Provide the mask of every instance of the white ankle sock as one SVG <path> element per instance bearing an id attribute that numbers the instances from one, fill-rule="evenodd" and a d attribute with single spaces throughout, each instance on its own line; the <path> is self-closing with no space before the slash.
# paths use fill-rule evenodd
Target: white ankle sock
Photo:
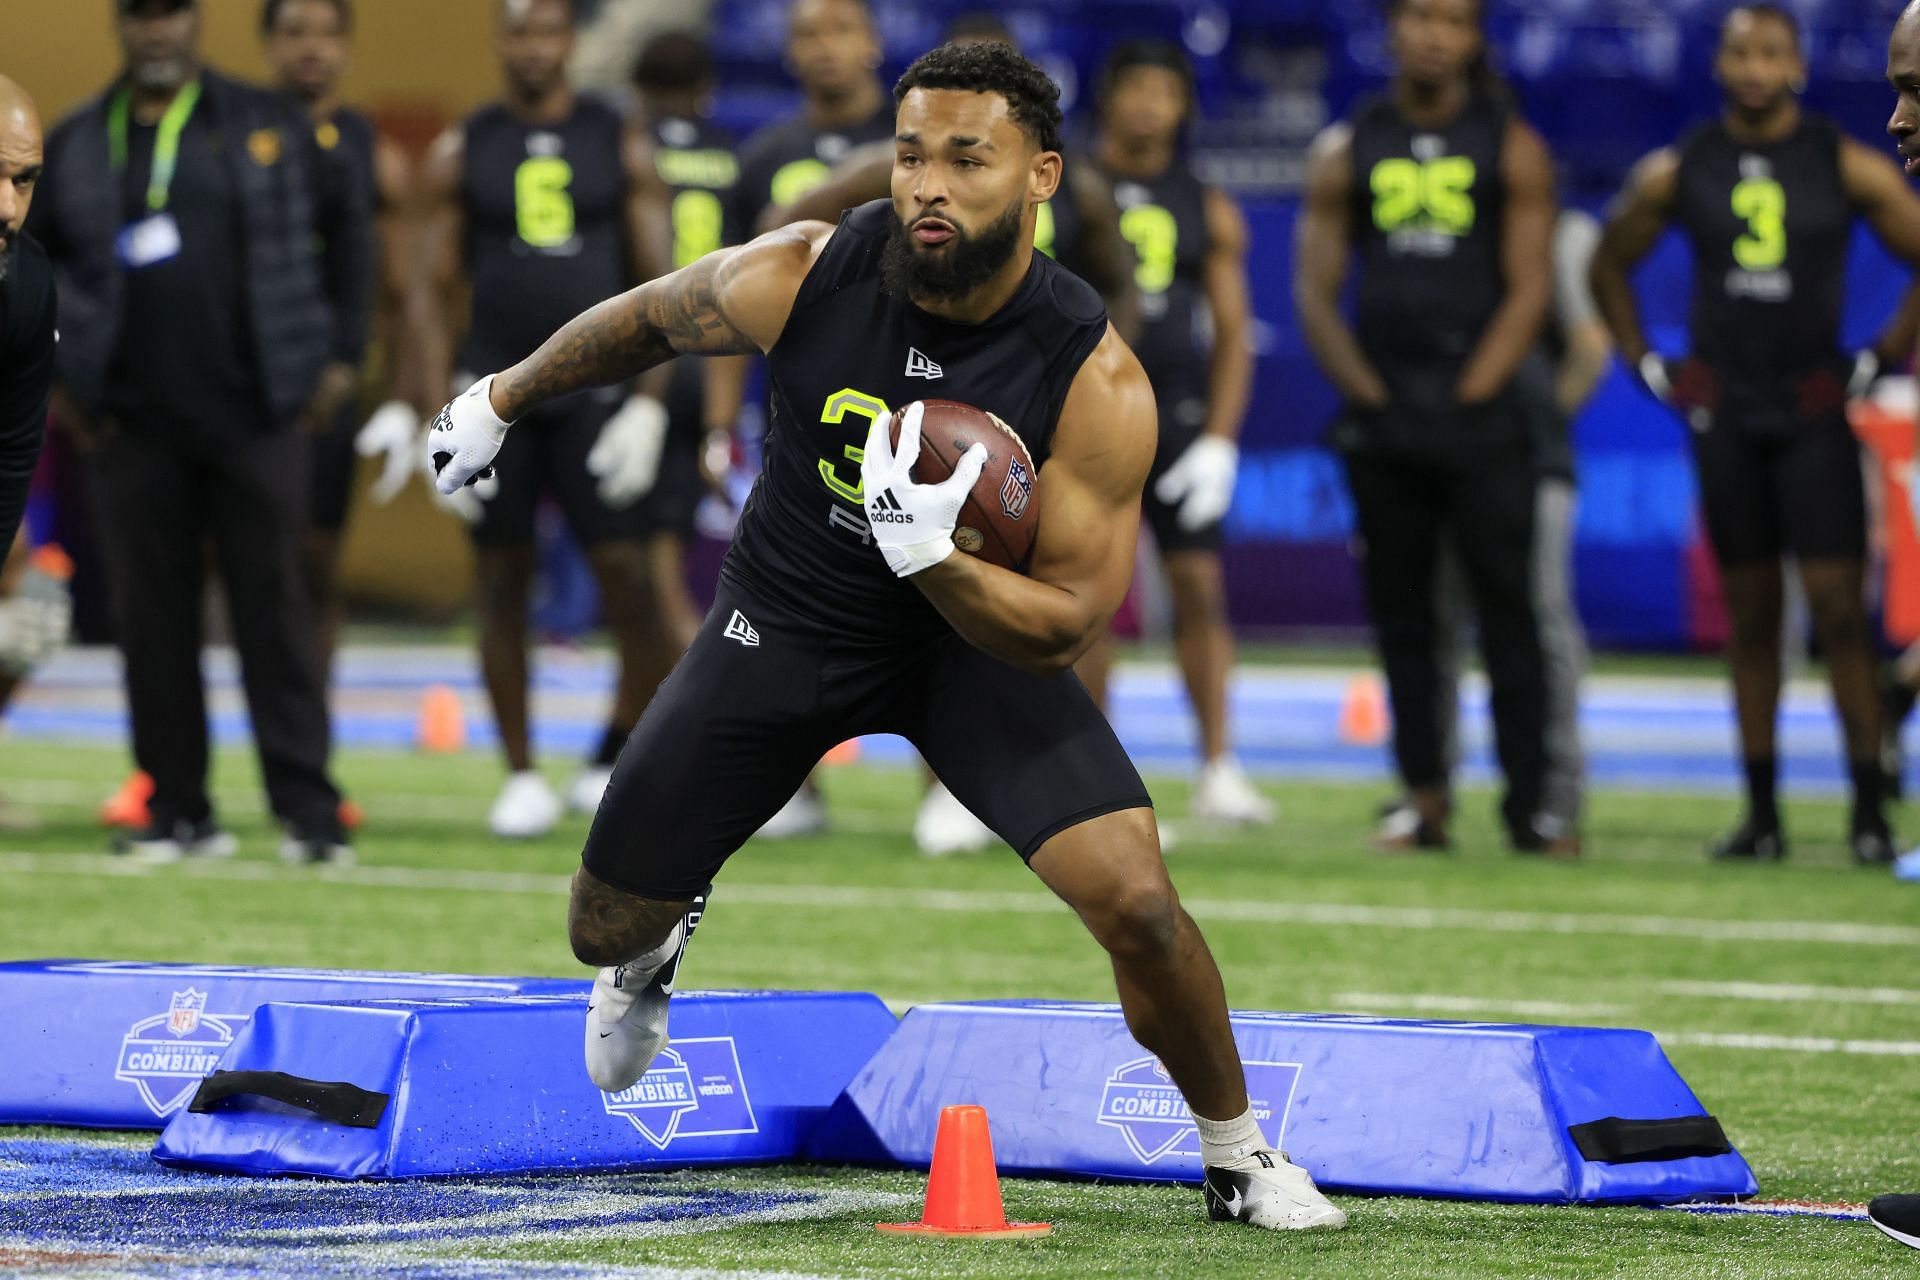
<path id="1" fill-rule="evenodd" d="M 1210 1120 L 1195 1114 L 1194 1119 L 1201 1140 L 1203 1164 L 1211 1166 L 1230 1164 L 1249 1155 L 1255 1151 L 1267 1149 L 1268 1143 L 1260 1131 L 1250 1105 L 1241 1115 L 1229 1120 L 1220 1121 Z"/>

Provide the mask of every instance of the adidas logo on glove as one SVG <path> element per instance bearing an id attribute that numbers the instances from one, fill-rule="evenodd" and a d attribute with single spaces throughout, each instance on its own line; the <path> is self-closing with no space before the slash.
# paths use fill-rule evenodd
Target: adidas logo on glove
<path id="1" fill-rule="evenodd" d="M 868 514 L 870 523 L 908 524 L 914 522 L 914 516 L 902 509 L 897 499 L 891 490 L 885 490 L 869 504 Z"/>

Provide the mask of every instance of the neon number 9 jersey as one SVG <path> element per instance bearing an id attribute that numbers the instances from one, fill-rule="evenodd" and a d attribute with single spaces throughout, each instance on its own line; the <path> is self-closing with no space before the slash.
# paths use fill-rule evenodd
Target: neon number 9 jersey
<path id="1" fill-rule="evenodd" d="M 677 270 L 725 245 L 725 208 L 740 174 L 730 131 L 707 121 L 665 117 L 651 123 L 656 173 L 672 193 L 671 216 L 673 237 L 672 266 Z"/>
<path id="2" fill-rule="evenodd" d="M 863 508 L 861 454 L 870 427 L 916 399 L 958 400 L 995 413 L 1019 432 L 1038 466 L 1045 466 L 1061 407 L 1081 365 L 1108 330 L 1104 307 L 1091 286 L 1040 254 L 1014 298 L 985 324 L 946 322 L 881 289 L 880 266 L 892 211 L 883 199 L 848 212 L 799 290 L 784 333 L 768 354 L 771 418 L 763 470 L 741 517 L 723 572 L 794 615 L 841 639 L 876 642 L 924 638 L 947 626 L 916 587 L 893 576 L 872 544 Z"/>

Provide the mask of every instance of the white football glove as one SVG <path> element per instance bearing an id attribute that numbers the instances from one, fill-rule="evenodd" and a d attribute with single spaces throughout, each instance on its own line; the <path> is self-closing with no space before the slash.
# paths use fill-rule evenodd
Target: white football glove
<path id="1" fill-rule="evenodd" d="M 27 675 L 64 645 L 70 630 L 72 607 L 70 598 L 64 594 L 57 596 L 16 596 L 0 601 L 0 671 L 15 678 Z"/>
<path id="2" fill-rule="evenodd" d="M 1178 506 L 1177 521 L 1182 530 L 1191 532 L 1221 521 L 1231 506 L 1237 474 L 1238 450 L 1235 442 L 1215 435 L 1203 434 L 1194 441 L 1162 475 L 1155 486 L 1155 496 L 1163 503 Z"/>
<path id="3" fill-rule="evenodd" d="M 487 375 L 440 409 L 426 435 L 425 456 L 437 493 L 451 495 L 463 487 L 493 478 L 492 464 L 511 424 L 500 419 L 492 408 L 489 397 L 494 375 Z"/>
<path id="4" fill-rule="evenodd" d="M 920 450 L 923 405 L 916 401 L 904 410 L 897 454 L 890 441 L 891 415 L 877 415 L 870 429 L 862 460 L 862 479 L 866 513 L 873 540 L 896 576 L 905 578 L 945 561 L 956 549 L 952 537 L 959 514 L 989 457 L 987 448 L 978 443 L 966 450 L 947 479 L 935 485 L 918 484 L 910 476 Z"/>
<path id="5" fill-rule="evenodd" d="M 413 470 L 421 424 L 419 415 L 412 406 L 403 401 L 393 400 L 381 405 L 355 435 L 355 452 L 362 457 L 384 457 L 385 461 L 381 474 L 369 488 L 369 496 L 376 505 L 386 505 L 404 488 Z"/>
<path id="6" fill-rule="evenodd" d="M 596 489 L 601 500 L 611 508 L 626 508 L 650 493 L 656 482 L 668 427 L 667 409 L 656 398 L 638 394 L 633 396 L 604 424 L 586 460 L 587 470 L 598 478 Z"/>

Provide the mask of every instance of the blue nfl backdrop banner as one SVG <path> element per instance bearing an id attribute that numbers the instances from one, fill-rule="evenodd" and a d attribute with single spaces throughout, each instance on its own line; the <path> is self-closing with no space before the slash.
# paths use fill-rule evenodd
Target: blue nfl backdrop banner
<path id="1" fill-rule="evenodd" d="M 184 1105 L 262 1004 L 276 1000 L 339 1000 L 586 992 L 591 984 L 583 980 L 73 960 L 0 963 L 0 1021 L 9 1049 L 9 1069 L 0 1075 L 0 1123 L 159 1130 Z"/>
<path id="2" fill-rule="evenodd" d="M 295 1174 L 348 1179 L 606 1170 L 773 1162 L 796 1159 L 852 1079 L 896 1029 L 896 1018 L 877 997 L 860 993 L 678 992 L 672 1001 L 670 1043 L 635 1086 L 612 1095 L 595 1088 L 582 1065 L 585 995 L 314 1004 L 273 1003 L 261 1008 L 187 1107 L 177 1112 L 153 1151 L 161 1164 L 197 1170 L 260 1175 Z"/>
<path id="3" fill-rule="evenodd" d="M 1242 1012 L 1232 1015 L 1254 1113 L 1266 1137 L 1309 1170 L 1323 1186 L 1370 1193 L 1430 1195 L 1541 1203 L 1667 1201 L 1756 1194 L 1754 1175 L 1646 1031 Z M 1163 1066 L 1131 1039 L 1117 1005 L 1013 1001 L 918 1006 L 848 1088 L 846 1098 L 809 1150 L 818 1159 L 927 1165 L 941 1106 L 973 1102 L 988 1109 L 999 1166 L 1010 1173 L 1197 1182 L 1201 1173 L 1199 1140 L 1184 1100 Z"/>

